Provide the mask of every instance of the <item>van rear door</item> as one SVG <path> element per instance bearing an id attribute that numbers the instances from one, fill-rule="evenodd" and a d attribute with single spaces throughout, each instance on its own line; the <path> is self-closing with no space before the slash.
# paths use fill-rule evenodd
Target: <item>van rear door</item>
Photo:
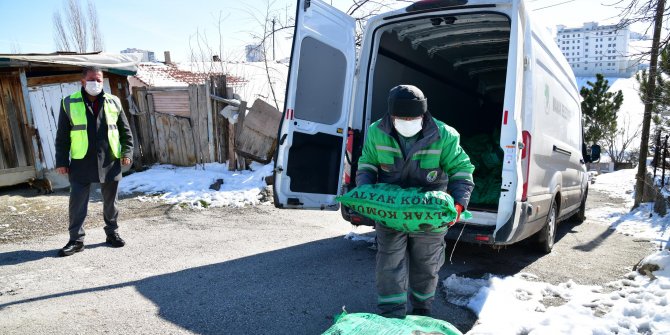
<path id="1" fill-rule="evenodd" d="M 274 175 L 274 206 L 281 208 L 327 209 L 336 210 L 338 205 L 335 199 L 341 188 L 343 169 L 343 158 L 346 142 L 348 120 L 355 65 L 355 22 L 353 18 L 319 0 L 298 0 L 295 30 L 283 118 L 279 130 Z"/>

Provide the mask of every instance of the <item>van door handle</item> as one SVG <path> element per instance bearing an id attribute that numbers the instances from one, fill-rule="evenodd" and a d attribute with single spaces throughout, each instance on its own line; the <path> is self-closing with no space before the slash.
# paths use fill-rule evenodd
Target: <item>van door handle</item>
<path id="1" fill-rule="evenodd" d="M 557 147 L 559 146 L 553 145 L 553 151 L 558 153 L 563 154 L 569 157 L 571 156 L 571 152 L 567 150 Z"/>

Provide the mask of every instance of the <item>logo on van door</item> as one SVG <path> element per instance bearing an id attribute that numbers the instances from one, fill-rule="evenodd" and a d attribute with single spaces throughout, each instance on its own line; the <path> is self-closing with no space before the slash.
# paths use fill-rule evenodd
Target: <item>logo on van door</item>
<path id="1" fill-rule="evenodd" d="M 544 91 L 545 99 L 545 113 L 548 114 L 549 114 L 550 110 L 550 92 L 549 87 L 546 83 L 545 86 L 545 93 Z"/>
<path id="2" fill-rule="evenodd" d="M 427 182 L 431 183 L 435 181 L 436 180 L 438 175 L 438 171 L 434 170 L 428 173 L 426 178 Z"/>

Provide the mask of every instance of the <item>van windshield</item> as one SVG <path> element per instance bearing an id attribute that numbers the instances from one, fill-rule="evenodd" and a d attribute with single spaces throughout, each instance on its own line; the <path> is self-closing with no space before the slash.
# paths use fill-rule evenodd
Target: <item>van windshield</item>
<path id="1" fill-rule="evenodd" d="M 434 117 L 455 128 L 461 135 L 461 144 L 469 155 L 476 169 L 474 177 L 476 185 L 469 208 L 492 211 L 497 210 L 502 180 L 501 176 L 503 155 L 499 145 L 510 38 L 510 20 L 506 15 L 488 12 L 451 15 L 430 16 L 387 25 L 376 31 L 377 49 L 373 51 L 373 60 L 368 83 L 368 98 L 365 111 L 370 112 L 372 122 L 384 116 L 387 110 L 387 98 L 390 88 L 400 84 L 410 84 L 419 87 L 428 98 L 428 109 Z"/>

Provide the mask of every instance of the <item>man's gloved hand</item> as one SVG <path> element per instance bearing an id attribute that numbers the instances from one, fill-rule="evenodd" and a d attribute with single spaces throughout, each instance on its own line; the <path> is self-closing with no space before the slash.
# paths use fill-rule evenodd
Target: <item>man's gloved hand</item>
<path id="1" fill-rule="evenodd" d="M 457 203 L 456 202 L 455 207 L 457 211 L 457 216 L 455 220 L 449 223 L 449 227 L 453 226 L 454 224 L 460 220 L 460 216 L 464 209 L 465 208 L 461 205 Z"/>

